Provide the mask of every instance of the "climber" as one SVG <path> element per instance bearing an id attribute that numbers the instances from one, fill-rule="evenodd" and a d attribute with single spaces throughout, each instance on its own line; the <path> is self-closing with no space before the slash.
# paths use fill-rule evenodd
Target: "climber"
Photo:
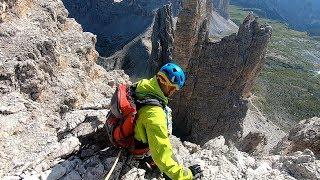
<path id="1" fill-rule="evenodd" d="M 139 142 L 148 146 L 150 155 L 151 155 L 152 159 L 162 173 L 163 172 L 170 178 L 175 180 L 178 179 L 195 179 L 202 175 L 202 171 L 199 165 L 190 166 L 188 170 L 181 166 L 172 158 L 173 154 L 172 147 L 168 136 L 167 118 L 169 118 L 166 114 L 165 108 L 159 106 L 145 105 L 138 110 L 138 119 L 137 119 L 134 131 L 134 138 Z M 177 65 L 173 63 L 169 63 L 164 65 L 154 77 L 148 80 L 144 79 L 138 82 L 135 93 L 138 99 L 151 98 L 155 98 L 162 102 L 166 107 L 168 103 L 168 97 L 172 96 L 176 91 L 182 88 L 185 82 L 185 75 L 182 69 Z"/>

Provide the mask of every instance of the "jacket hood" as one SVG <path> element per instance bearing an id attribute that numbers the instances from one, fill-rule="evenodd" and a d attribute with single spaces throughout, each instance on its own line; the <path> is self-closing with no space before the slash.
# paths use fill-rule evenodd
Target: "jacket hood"
<path id="1" fill-rule="evenodd" d="M 142 99 L 146 97 L 155 98 L 159 99 L 160 100 L 166 105 L 168 104 L 168 99 L 164 94 L 161 89 L 158 83 L 156 76 L 154 76 L 154 77 L 148 80 L 149 79 L 145 79 L 141 80 L 137 83 L 136 94 L 139 99 Z"/>

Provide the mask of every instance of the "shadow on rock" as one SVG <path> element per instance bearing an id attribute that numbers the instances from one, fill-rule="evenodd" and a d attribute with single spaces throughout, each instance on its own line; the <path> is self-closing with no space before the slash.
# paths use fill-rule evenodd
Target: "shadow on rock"
<path id="1" fill-rule="evenodd" d="M 85 136 L 79 137 L 79 140 L 82 144 L 79 151 L 62 161 L 57 164 L 52 168 L 42 173 L 41 176 L 42 179 L 54 180 L 59 179 L 63 180 L 67 180 L 90 179 L 95 180 L 100 179 L 104 179 L 109 172 L 116 161 L 120 149 L 113 147 L 109 141 L 104 128 L 102 128 L 95 132 Z M 152 178 L 160 176 L 160 172 L 155 170 L 149 170 L 143 161 L 134 160 L 130 154 L 125 151 L 122 151 L 118 161 L 109 179 L 129 179 L 143 177 L 147 177 Z"/>

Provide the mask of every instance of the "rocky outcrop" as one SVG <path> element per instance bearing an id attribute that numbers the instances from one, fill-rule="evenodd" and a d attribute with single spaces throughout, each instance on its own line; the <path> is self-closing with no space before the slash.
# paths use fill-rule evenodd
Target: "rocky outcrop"
<path id="1" fill-rule="evenodd" d="M 204 42 L 208 35 L 208 25 L 210 21 L 210 18 L 212 10 L 212 6 L 209 1 L 185 1 L 182 5 L 183 9 L 179 15 L 176 27 L 176 35 L 174 45 L 174 59 L 185 69 L 187 69 L 190 60 L 193 54 L 199 53 L 201 46 Z"/>
<path id="2" fill-rule="evenodd" d="M 242 134 L 242 127 L 244 118 L 248 109 L 246 97 L 250 95 L 250 91 L 265 62 L 265 57 L 267 46 L 271 36 L 272 28 L 267 25 L 259 25 L 256 18 L 251 14 L 246 18 L 240 28 L 238 33 L 224 38 L 218 42 L 210 42 L 208 39 L 208 17 L 210 17 L 211 11 L 210 7 L 206 1 L 194 0 L 183 4 L 183 9 L 179 17 L 177 24 L 177 30 L 174 49 L 174 59 L 186 69 L 188 78 L 185 86 L 181 93 L 175 99 L 175 118 L 174 125 L 177 130 L 176 134 L 194 142 L 203 143 L 217 136 L 222 135 L 229 139 L 238 140 Z"/>
<path id="3" fill-rule="evenodd" d="M 167 5 L 162 8 L 159 9 L 156 15 L 151 38 L 152 45 L 152 49 L 148 64 L 147 70 L 149 71 L 148 76 L 150 77 L 154 75 L 159 71 L 160 67 L 169 62 L 172 58 L 174 37 L 173 22 L 171 8 L 171 6 Z"/>
<path id="4" fill-rule="evenodd" d="M 26 12 L 30 7 L 30 3 L 26 1 L 10 0 L 1 0 L 0 3 L 0 23 L 6 20 L 8 16 L 9 18 L 10 16 L 8 15 L 16 14 L 14 15 L 24 16 Z M 13 8 L 14 7 L 16 8 Z"/>
<path id="5" fill-rule="evenodd" d="M 97 65 L 98 54 L 95 50 L 96 37 L 90 33 L 83 33 L 80 25 L 73 19 L 67 18 L 68 14 L 61 1 L 57 0 L 53 1 L 34 0 L 30 1 L 23 0 L 17 1 L 1 1 L 2 10 L 1 15 L 0 34 L 0 90 L 1 94 L 0 101 L 1 148 L 0 155 L 2 159 L 1 163 L 0 176 L 7 175 L 16 175 L 22 177 L 27 177 L 48 170 L 52 166 L 58 163 L 63 158 L 67 158 L 76 152 L 81 151 L 86 144 L 92 143 L 91 136 L 98 138 L 108 110 L 110 99 L 116 85 L 121 82 L 126 82 L 129 78 L 121 71 L 111 71 L 107 72 L 102 67 Z M 168 59 L 163 55 L 170 56 L 172 39 L 172 23 L 169 6 L 159 10 L 153 24 L 153 28 L 148 29 L 155 47 L 160 43 L 158 48 L 149 48 L 148 51 L 154 59 Z M 69 171 L 59 166 L 53 170 L 53 178 L 61 177 Z M 78 174 L 72 171 L 70 176 L 78 177 Z M 167 45 L 162 44 L 165 40 L 162 38 L 167 38 Z M 105 142 L 98 142 L 102 147 Z M 149 47 L 149 43 L 143 42 Z M 92 151 L 88 150 L 85 154 Z"/>
<path id="6" fill-rule="evenodd" d="M 158 71 L 159 67 L 168 62 L 168 60 L 172 59 L 172 54 L 174 34 L 171 7 L 170 5 L 166 5 L 157 10 L 152 22 L 151 26 L 146 29 L 146 31 L 137 37 L 123 48 L 122 50 L 116 52 L 112 57 L 105 58 L 100 57 L 98 64 L 102 66 L 107 70 L 116 69 L 123 69 L 130 77 L 133 80 L 143 77 L 152 76 Z"/>
<path id="7" fill-rule="evenodd" d="M 121 71 L 106 72 L 102 67 L 96 64 L 98 54 L 95 49 L 96 37 L 92 34 L 83 32 L 81 26 L 73 19 L 67 18 L 68 14 L 60 0 L 49 1 L 41 0 L 7 0 L 0 2 L 10 7 L 5 11 L 6 15 L 0 25 L 0 147 L 0 177 L 7 174 L 20 175 L 27 169 L 35 169 L 39 171 L 49 168 L 61 158 L 66 157 L 80 148 L 82 139 L 86 135 L 96 131 L 100 128 L 105 120 L 104 116 L 108 111 L 110 99 L 117 83 L 128 81 L 128 76 Z"/>
<path id="8" fill-rule="evenodd" d="M 6 6 L 8 6 L 6 2 L 0 2 L 0 22 L 2 22 L 6 16 L 6 14 L 8 7 Z"/>
<path id="9" fill-rule="evenodd" d="M 320 161 L 316 159 L 312 152 L 308 150 L 285 156 L 266 156 L 262 158 L 254 158 L 245 153 L 238 151 L 234 146 L 227 146 L 224 137 L 219 137 L 205 143 L 199 151 L 194 152 L 189 155 L 188 150 L 182 157 L 178 157 L 187 165 L 195 163 L 203 164 L 204 170 L 204 179 L 295 179 L 319 179 L 319 174 L 318 170 Z M 181 144 L 178 149 L 184 148 Z"/>
<path id="10" fill-rule="evenodd" d="M 239 150 L 243 151 L 255 156 L 266 154 L 265 147 L 268 143 L 267 142 L 267 138 L 263 133 L 259 132 L 251 132 L 241 140 L 239 144 Z"/>
<path id="11" fill-rule="evenodd" d="M 203 179 L 283 179 L 287 180 L 298 179 L 320 179 L 320 175 L 319 171 L 320 165 L 320 160 L 316 158 L 312 152 L 308 149 L 301 152 L 297 152 L 284 156 L 275 155 L 259 157 L 252 157 L 246 153 L 239 151 L 234 146 L 226 145 L 226 140 L 222 137 L 218 137 L 205 143 L 202 147 L 188 142 L 183 143 L 176 137 L 172 136 L 171 140 L 177 161 L 187 167 L 196 164 L 201 164 L 203 168 Z M 31 172 L 25 172 L 21 177 L 25 178 L 42 179 L 102 179 L 108 173 L 116 158 L 117 150 L 110 148 L 98 151 L 95 145 L 82 150 L 83 151 L 77 155 L 72 156 L 49 169 L 40 173 L 35 171 Z M 159 172 L 150 170 L 147 168 L 143 168 L 143 163 L 134 160 L 129 157 L 121 156 L 110 179 L 122 179 L 126 180 L 139 179 L 164 179 Z M 7 178 L 9 179 L 18 178 L 15 175 Z"/>
<path id="12" fill-rule="evenodd" d="M 75 18 L 81 23 L 85 30 L 95 33 L 98 39 L 97 48 L 100 53 L 100 57 L 98 63 L 108 70 L 113 69 L 124 69 L 133 81 L 137 79 L 153 76 L 160 66 L 166 63 L 172 58 L 172 54 L 174 34 L 174 30 L 177 19 L 177 15 L 181 12 L 181 0 L 168 0 L 156 1 L 134 0 L 136 1 L 127 0 L 116 3 L 112 1 L 65 1 L 65 5 L 71 13 L 70 15 Z M 209 35 L 217 39 L 235 32 L 239 29 L 232 21 L 221 16 L 220 13 L 227 18 L 228 1 L 215 1 L 208 1 L 208 5 L 210 4 L 212 11 Z M 95 19 L 94 23 L 90 19 Z"/>
<path id="13" fill-rule="evenodd" d="M 129 43 L 133 41 L 137 37 L 146 32 L 148 28 L 152 27 L 152 25 L 157 9 L 171 3 L 173 7 L 173 15 L 176 16 L 180 9 L 180 0 L 124 0 L 117 3 L 112 0 L 103 1 L 87 0 L 74 1 L 62 0 L 70 13 L 70 16 L 75 18 L 83 27 L 85 31 L 91 32 L 97 35 L 97 49 L 101 56 L 107 57 L 112 55 L 116 52 L 120 50 Z M 147 60 L 141 59 L 145 62 Z"/>
<path id="14" fill-rule="evenodd" d="M 288 135 L 283 138 L 274 149 L 273 152 L 277 154 L 287 154 L 298 151 L 303 151 L 306 149 L 310 149 L 316 156 L 320 157 L 320 118 L 315 117 L 310 119 L 304 120 L 302 121 L 288 133 Z"/>
<path id="15" fill-rule="evenodd" d="M 111 0 L 101 1 L 85 0 L 73 1 L 63 0 L 64 3 L 69 12 L 71 17 L 73 17 L 81 24 L 85 31 L 91 32 L 97 35 L 97 49 L 101 56 L 108 57 L 114 54 L 147 30 L 151 26 L 154 15 L 157 9 L 161 8 L 165 5 L 171 4 L 173 16 L 175 20 L 182 8 L 181 6 L 182 0 L 125 0 L 118 2 Z M 214 5 L 216 11 L 224 18 L 226 22 L 229 20 L 228 5 L 230 0 L 211 0 Z M 232 26 L 230 23 L 225 23 Z"/>
<path id="16" fill-rule="evenodd" d="M 96 40 L 94 35 L 82 32 L 82 28 L 72 19 L 67 17 L 67 12 L 60 0 L 47 1 L 41 0 L 7 0 L 8 7 L 0 25 L 0 171 L 0 179 L 102 179 L 109 171 L 119 150 L 108 147 L 103 127 L 111 98 L 117 83 L 128 82 L 128 76 L 121 71 L 107 71 L 96 64 L 98 57 L 95 47 Z M 188 102 L 186 108 L 190 108 L 191 121 L 203 115 L 205 121 L 207 116 L 215 117 L 209 109 L 202 114 L 204 104 L 213 105 L 211 101 L 202 101 L 206 95 L 212 96 L 214 100 L 220 100 L 222 106 L 238 108 L 233 106 L 239 104 L 236 100 L 246 101 L 241 99 L 250 89 L 251 84 L 245 83 L 243 79 L 247 80 L 256 76 L 261 64 L 255 61 L 258 54 L 264 54 L 264 45 L 270 37 L 270 27 L 259 26 L 251 15 L 246 19 L 238 34 L 223 39 L 217 43 L 209 42 L 207 38 L 208 18 L 197 14 L 205 12 L 211 13 L 209 1 L 189 1 L 186 6 L 191 11 L 184 11 L 181 21 L 187 23 L 186 17 L 192 19 L 192 26 L 188 29 L 197 35 L 190 47 L 191 54 L 182 54 L 188 58 L 185 65 L 190 76 L 186 90 L 181 98 L 187 97 L 196 102 Z M 171 140 L 178 162 L 187 166 L 198 163 L 204 166 L 204 179 L 319 179 L 320 160 L 311 151 L 317 152 L 313 148 L 317 143 L 318 118 L 314 118 L 293 132 L 287 137 L 301 145 L 297 138 L 302 139 L 312 151 L 303 148 L 302 152 L 289 153 L 285 155 L 265 156 L 256 158 L 238 150 L 221 136 L 207 142 L 202 146 L 185 141 L 182 144 L 180 140 L 172 135 Z M 144 168 L 142 164 L 129 158 L 124 153 L 110 179 L 149 179 L 156 178 L 161 174 Z M 222 57 L 226 57 L 228 69 L 235 70 L 243 77 L 232 82 L 234 75 L 229 78 L 221 78 L 224 74 L 215 68 L 225 68 L 219 63 Z M 259 134 L 248 135 L 248 149 L 256 149 L 265 138 Z M 222 121 L 229 118 L 234 109 L 226 109 L 217 120 Z M 209 129 L 199 119 L 199 124 L 205 140 Z M 161 37 L 170 35 L 171 29 L 168 34 L 154 33 L 155 42 L 162 42 Z M 225 84 L 233 90 L 226 88 L 216 89 L 216 83 Z M 202 91 L 201 82 L 214 88 Z M 170 27 L 158 25 L 172 23 L 168 21 L 158 21 L 157 27 Z M 201 143 L 199 136 L 192 128 L 192 136 Z M 203 76 L 207 71 L 213 72 L 213 76 Z M 177 45 L 188 40 L 180 37 Z M 161 58 L 160 51 L 154 51 L 156 57 Z M 179 23 L 179 30 L 183 30 L 184 25 Z M 236 104 L 231 104 L 229 100 L 233 98 Z M 200 78 L 195 83 L 195 74 Z M 191 84 L 195 91 L 189 91 Z M 216 125 L 226 124 L 217 121 Z M 165 14 L 169 11 L 157 11 Z M 225 127 L 211 126 L 217 129 Z M 237 119 L 236 112 L 232 118 Z M 181 32 L 187 35 L 193 35 L 186 32 Z M 249 70 L 258 67 L 254 72 Z M 170 52 L 168 47 L 165 52 Z"/>
<path id="17" fill-rule="evenodd" d="M 265 137 L 267 141 L 266 140 L 267 144 L 266 145 L 262 144 L 264 143 L 260 144 L 265 146 L 261 150 L 264 152 L 270 152 L 277 144 L 286 134 L 285 132 L 276 125 L 267 119 L 263 113 L 253 104 L 252 99 L 255 96 L 251 96 L 249 99 L 249 108 L 243 123 L 243 137 L 245 137 L 251 133 L 254 132 L 259 132 L 259 134 Z M 240 142 L 245 142 L 245 140 L 241 140 Z M 256 147 L 263 147 L 259 145 L 259 146 Z M 239 144 L 242 145 L 241 143 Z"/>

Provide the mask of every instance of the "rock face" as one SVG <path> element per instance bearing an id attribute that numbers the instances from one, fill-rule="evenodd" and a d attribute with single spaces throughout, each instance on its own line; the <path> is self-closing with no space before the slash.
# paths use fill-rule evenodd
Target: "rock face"
<path id="1" fill-rule="evenodd" d="M 84 33 L 79 24 L 73 19 L 67 18 L 68 14 L 60 0 L 47 1 L 43 0 L 6 0 L 0 2 L 7 7 L 4 12 L 5 16 L 0 24 L 0 155 L 1 159 L 0 166 L 0 178 L 5 174 L 19 175 L 28 168 L 40 170 L 47 169 L 58 159 L 69 155 L 80 148 L 81 137 L 96 131 L 105 121 L 104 117 L 108 110 L 110 98 L 117 83 L 127 81 L 128 77 L 121 71 L 106 72 L 102 67 L 96 64 L 98 54 L 95 49 L 96 38 L 92 33 Z"/>
<path id="2" fill-rule="evenodd" d="M 266 138 L 267 142 L 267 143 L 261 150 L 265 152 L 270 152 L 277 143 L 287 134 L 276 125 L 269 121 L 260 111 L 257 107 L 253 105 L 252 101 L 249 98 L 249 110 L 248 110 L 245 118 L 243 124 L 243 136 L 245 137 L 251 133 L 254 132 L 254 133 L 259 132 L 258 136 L 262 135 Z M 245 143 L 245 140 L 244 140 L 239 141 Z M 242 149 L 238 146 L 240 150 Z M 264 145 L 263 142 L 261 145 Z M 260 144 L 258 147 L 260 148 Z M 242 145 L 241 143 L 239 144 Z"/>
<path id="3" fill-rule="evenodd" d="M 81 27 L 73 19 L 67 18 L 67 12 L 60 0 L 18 0 L 0 1 L 8 7 L 0 13 L 4 14 L 0 26 L 0 179 L 8 180 L 17 179 L 103 179 L 115 161 L 118 150 L 107 146 L 106 138 L 102 128 L 109 106 L 110 98 L 117 84 L 123 82 L 128 82 L 128 76 L 122 71 L 107 71 L 96 64 L 98 57 L 95 47 L 96 39 L 91 33 L 83 33 Z M 215 84 L 232 81 L 233 78 L 217 80 L 222 73 L 214 69 L 218 67 L 224 68 L 218 57 L 227 57 L 227 65 L 232 71 L 242 65 L 242 69 L 237 71 L 246 80 L 246 84 L 241 77 L 231 83 L 239 86 L 224 86 L 234 88 L 232 92 L 227 88 L 217 92 L 224 98 L 230 96 L 238 100 L 249 92 L 252 82 L 250 78 L 255 77 L 260 67 L 256 61 L 257 54 L 264 55 L 265 45 L 271 34 L 269 27 L 261 28 L 251 16 L 246 19 L 238 34 L 228 37 L 217 43 L 208 42 L 207 20 L 209 16 L 202 16 L 198 13 L 212 12 L 210 1 L 188 1 L 176 28 L 184 35 L 198 34 L 197 38 L 192 39 L 190 54 L 184 53 L 182 57 L 187 57 L 186 66 L 190 76 L 186 90 L 182 95 L 190 93 L 191 100 L 195 101 L 192 108 L 191 103 L 186 104 L 190 110 L 199 110 L 197 116 L 190 116 L 192 120 L 199 115 L 205 103 L 199 103 L 207 95 L 214 95 L 211 90 L 216 90 Z M 202 146 L 187 142 L 182 142 L 172 135 L 171 140 L 178 163 L 188 166 L 198 163 L 204 165 L 204 179 L 320 179 L 320 161 L 309 149 L 293 148 L 289 151 L 304 150 L 286 155 L 264 156 L 255 159 L 246 153 L 238 151 L 233 145 L 227 145 L 224 137 L 220 136 L 207 142 Z M 297 144 L 312 149 L 316 154 L 318 149 L 319 117 L 303 122 L 289 134 L 287 139 Z M 122 155 L 110 179 L 150 179 L 159 177 L 159 172 L 150 172 L 146 169 L 142 169 L 142 164 Z M 257 148 L 264 139 L 259 133 L 247 136 L 251 143 L 244 147 Z M 204 92 L 194 82 L 195 75 L 199 75 L 199 83 L 213 83 L 212 88 Z M 170 47 L 165 47 L 160 43 L 163 51 L 154 51 L 154 57 L 163 57 L 158 54 L 168 54 Z M 179 36 L 176 47 L 185 53 L 181 43 L 188 40 Z M 170 21 L 157 21 L 156 27 L 170 27 Z M 155 42 L 162 42 L 161 37 L 171 34 L 154 33 Z M 215 100 L 220 100 L 222 106 L 231 107 L 240 103 L 232 104 L 213 96 Z M 235 112 L 227 108 L 227 112 L 218 117 L 224 120 L 229 118 L 228 113 Z M 205 135 L 209 132 L 201 120 L 199 126 Z M 204 76 L 208 67 L 214 76 Z M 202 114 L 214 117 L 208 109 Z M 164 11 L 158 11 L 159 15 L 169 13 L 165 7 Z M 192 33 L 181 31 L 187 26 Z M 187 22 L 186 18 L 190 18 L 191 25 L 180 23 Z M 189 91 L 191 83 L 195 87 L 194 91 Z M 201 140 L 194 132 L 191 136 Z M 168 22 L 169 26 L 158 26 Z M 232 48 L 227 52 L 223 47 Z M 248 70 L 258 67 L 254 72 Z M 237 119 L 236 112 L 232 118 Z M 225 97 L 223 92 L 230 95 Z M 196 70 L 203 72 L 197 74 Z M 204 64 L 200 64 L 200 58 Z"/>
<path id="4" fill-rule="evenodd" d="M 313 118 L 301 121 L 297 126 L 290 131 L 288 135 L 283 138 L 274 149 L 273 152 L 279 154 L 287 154 L 298 151 L 302 151 L 306 149 L 310 149 L 316 156 L 320 157 L 320 118 Z"/>
<path id="5" fill-rule="evenodd" d="M 107 57 L 122 49 L 126 45 L 143 33 L 150 27 L 153 22 L 156 10 L 170 3 L 172 4 L 174 17 L 176 16 L 180 8 L 180 0 L 124 0 L 118 3 L 117 3 L 112 0 L 101 1 L 89 0 L 71 1 L 65 0 L 63 1 L 70 14 L 70 16 L 75 18 L 83 27 L 85 31 L 91 32 L 97 35 L 98 39 L 97 44 L 97 49 L 101 56 Z"/>
<path id="6" fill-rule="evenodd" d="M 239 150 L 246 152 L 253 155 L 261 155 L 266 154 L 265 150 L 265 146 L 269 143 L 267 143 L 267 138 L 263 133 L 259 132 L 250 132 L 248 135 L 243 138 L 239 144 Z"/>
<path id="7" fill-rule="evenodd" d="M 155 13 L 158 8 L 161 8 L 165 5 L 171 4 L 172 8 L 173 17 L 177 17 L 181 10 L 181 6 L 182 0 L 125 0 L 118 2 L 111 0 L 102 1 L 86 0 L 73 1 L 63 0 L 64 3 L 69 12 L 71 17 L 73 17 L 81 24 L 85 31 L 91 32 L 97 35 L 97 49 L 101 56 L 107 57 L 112 55 L 116 52 L 120 50 L 126 45 L 132 41 L 141 34 L 145 32 L 151 25 Z M 227 20 L 229 19 L 228 6 L 230 0 L 212 0 L 216 11 Z"/>
<path id="8" fill-rule="evenodd" d="M 100 57 L 98 63 L 106 69 L 122 69 L 129 75 L 132 80 L 148 76 L 153 76 L 157 70 L 158 71 L 159 67 L 168 62 L 168 60 L 172 58 L 173 41 L 174 37 L 173 22 L 171 9 L 171 5 L 166 5 L 161 8 L 157 10 L 152 21 L 152 24 L 146 30 L 146 31 L 137 37 L 123 48 L 122 50 L 118 51 L 113 55 L 111 57 L 105 58 Z"/>
<path id="9" fill-rule="evenodd" d="M 175 99 L 174 108 L 175 106 L 175 118 L 174 125 L 177 130 L 176 134 L 193 142 L 204 143 L 209 140 L 220 135 L 224 135 L 228 139 L 238 140 L 242 134 L 242 124 L 248 108 L 246 97 L 250 95 L 250 91 L 265 62 L 265 57 L 267 46 L 271 36 L 272 28 L 266 25 L 259 25 L 255 17 L 251 14 L 246 18 L 240 28 L 238 33 L 224 38 L 218 42 L 209 42 L 208 37 L 208 18 L 211 14 L 210 2 L 198 0 L 183 2 L 183 9 L 178 18 L 174 48 L 174 59 L 186 69 L 188 78 L 185 86 L 181 93 Z"/>
<path id="10" fill-rule="evenodd" d="M 26 14 L 29 8 L 31 8 L 31 5 L 32 3 L 28 1 L 10 0 L 1 0 L 0 3 L 0 23 L 11 19 L 9 18 L 13 15 L 25 16 L 28 14 Z"/>
<path id="11" fill-rule="evenodd" d="M 320 175 L 319 171 L 320 166 L 320 162 L 311 151 L 307 149 L 302 152 L 297 152 L 284 156 L 275 155 L 256 158 L 238 150 L 235 147 L 226 145 L 226 140 L 221 136 L 207 142 L 201 147 L 198 145 L 187 142 L 182 143 L 178 138 L 172 136 L 171 139 L 175 156 L 178 162 L 186 167 L 196 164 L 201 164 L 203 168 L 204 180 L 219 179 L 283 179 L 287 180 L 300 179 L 320 179 Z M 81 155 L 72 156 L 56 165 L 54 167 L 42 172 L 24 172 L 23 178 L 44 179 L 102 179 L 109 171 L 115 161 L 118 150 L 111 148 L 99 151 L 93 146 L 86 149 L 83 149 Z M 125 156 L 121 156 L 110 179 L 122 179 L 126 180 L 139 179 L 162 179 L 160 173 L 155 171 L 151 171 L 143 167 L 141 163 Z M 83 156 L 83 151 L 91 151 L 90 156 Z"/>
<path id="12" fill-rule="evenodd" d="M 152 49 L 147 68 L 149 77 L 154 75 L 159 71 L 160 67 L 167 63 L 172 59 L 174 35 L 173 24 L 172 14 L 171 10 L 171 6 L 167 5 L 158 10 L 156 15 L 155 20 L 153 27 L 153 32 L 151 38 L 152 45 Z"/>
<path id="13" fill-rule="evenodd" d="M 153 76 L 160 66 L 168 62 L 172 55 L 174 32 L 174 28 L 176 23 L 177 17 L 181 10 L 181 0 L 163 0 L 159 1 L 131 0 L 125 0 L 117 3 L 113 1 L 63 1 L 70 13 L 71 17 L 75 17 L 82 25 L 86 31 L 94 32 L 98 37 L 97 48 L 101 56 L 106 57 L 100 57 L 98 63 L 108 70 L 115 69 L 124 69 L 133 81 L 148 76 Z M 214 0 L 209 2 L 212 10 L 210 29 L 210 36 L 221 37 L 236 32 L 239 28 L 229 19 L 228 10 L 228 5 L 229 1 Z M 95 21 L 90 20 L 95 18 Z"/>
<path id="14" fill-rule="evenodd" d="M 182 151 L 183 148 L 185 153 L 180 153 L 180 156 L 176 158 L 181 160 L 184 164 L 189 165 L 197 163 L 204 165 L 204 179 L 277 179 L 320 179 L 318 170 L 320 161 L 316 159 L 314 155 L 308 150 L 285 156 L 267 156 L 255 159 L 247 154 L 239 151 L 234 147 L 225 145 L 225 139 L 222 137 L 218 137 L 205 143 L 200 150 L 191 153 L 190 151 L 186 150 L 188 146 L 176 145 L 177 151 Z"/>

